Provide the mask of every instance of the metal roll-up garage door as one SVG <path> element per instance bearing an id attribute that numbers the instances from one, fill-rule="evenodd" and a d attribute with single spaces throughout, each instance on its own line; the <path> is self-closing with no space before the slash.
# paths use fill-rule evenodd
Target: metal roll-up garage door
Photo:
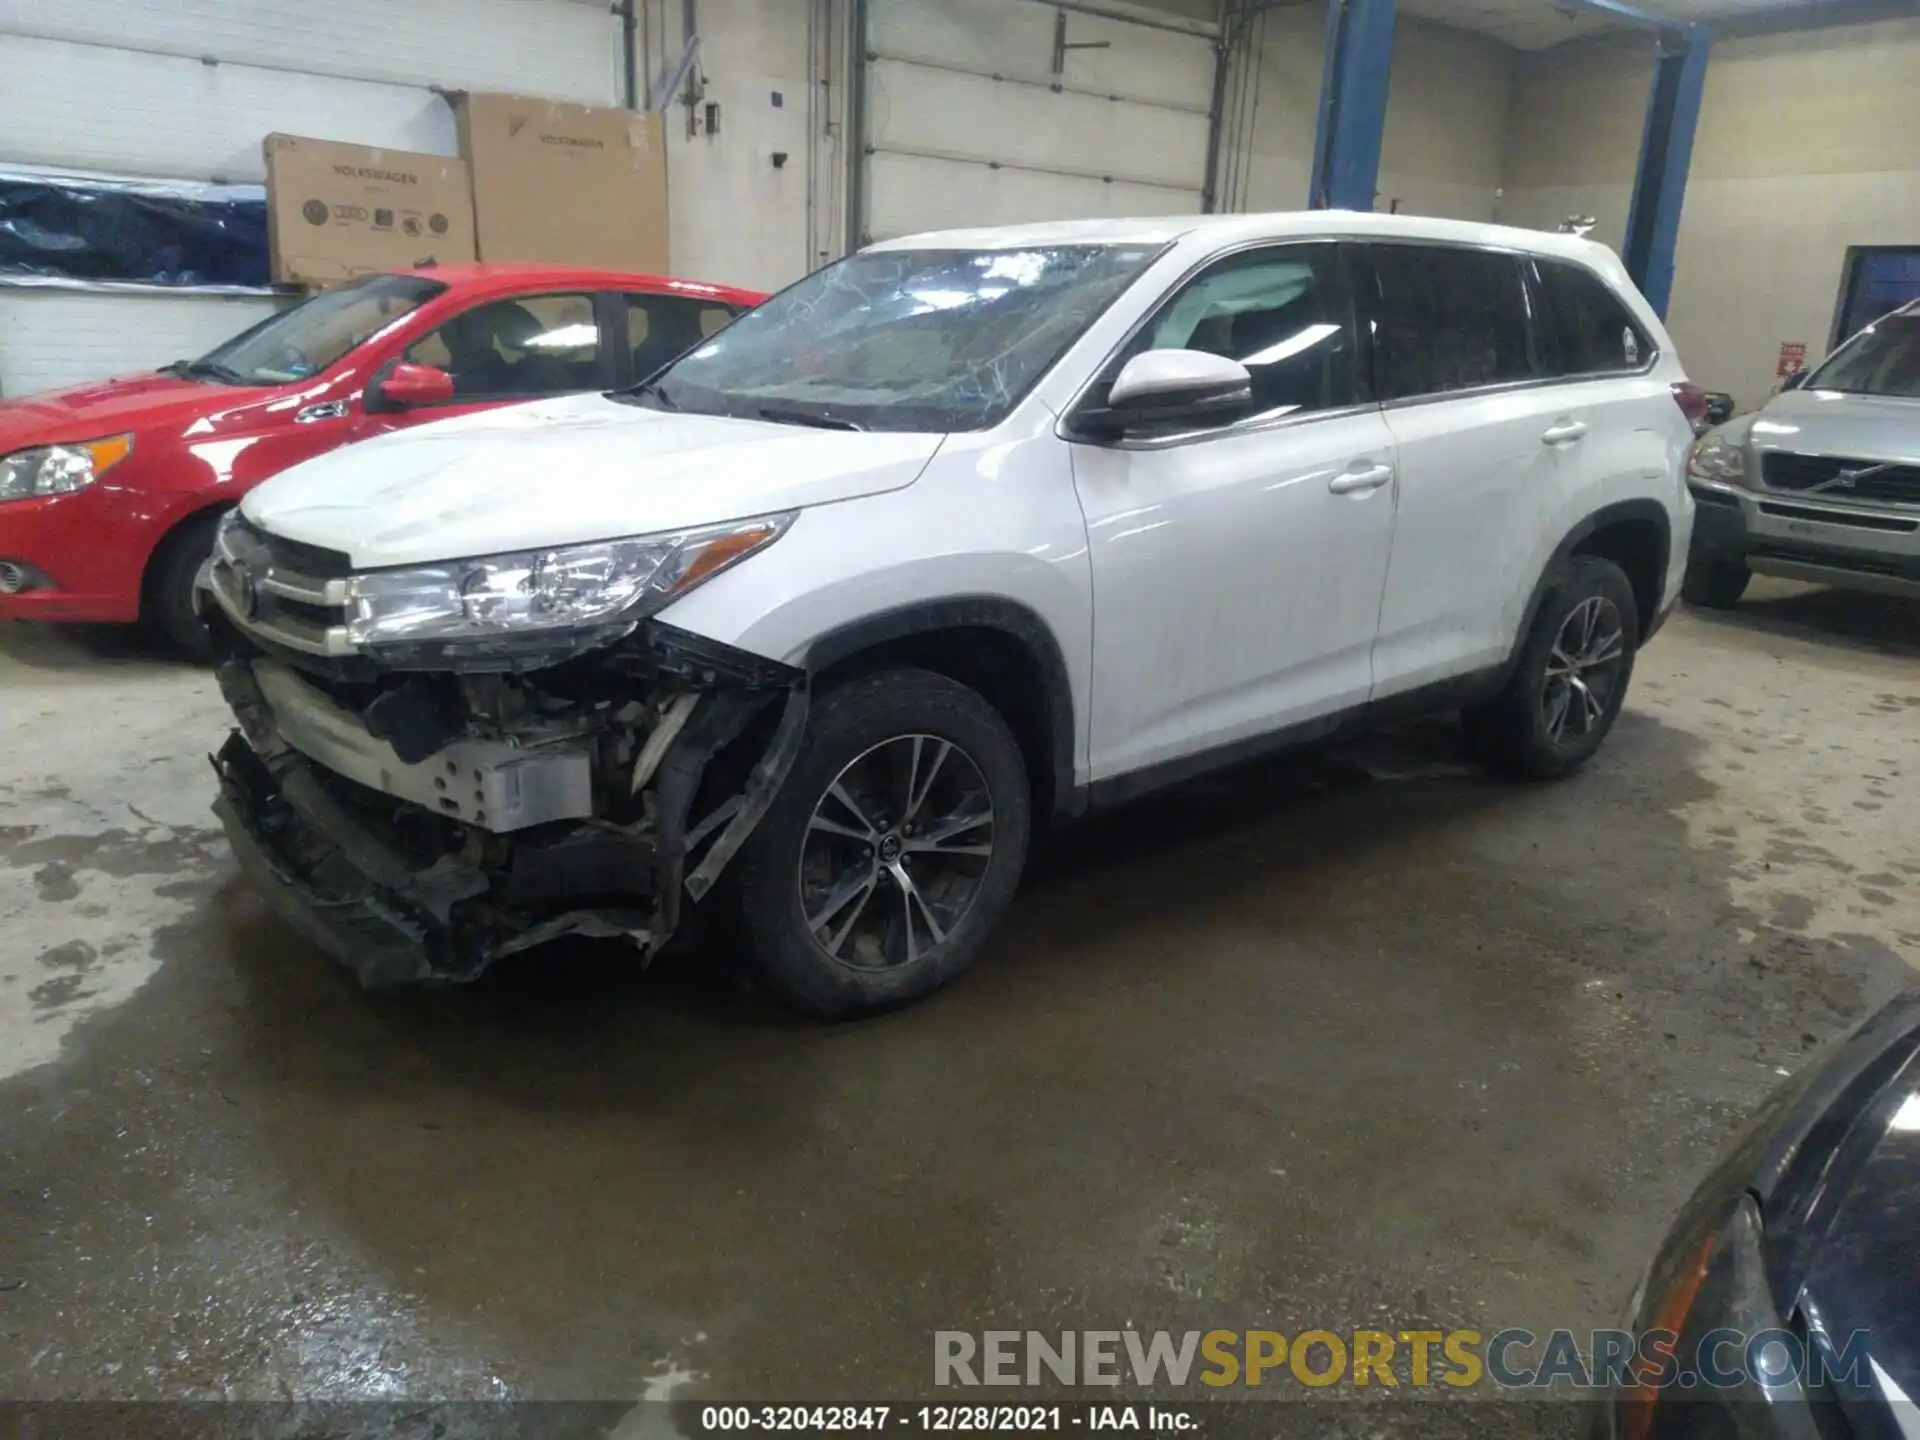
<path id="1" fill-rule="evenodd" d="M 1203 208 L 1216 55 L 1205 26 L 1180 22 L 1159 24 L 1031 0 L 868 0 L 864 22 L 862 88 L 857 101 L 861 161 L 854 228 L 863 243 L 934 229 L 1066 218 L 1199 212 Z"/>
<path id="2" fill-rule="evenodd" d="M 432 87 L 517 91 L 591 103 L 619 103 L 619 21 L 600 0 L 159 0 L 0 0 L 0 42 L 10 63 L 0 94 L 0 163 L 119 177 L 257 183 L 264 178 L 261 141 L 271 131 L 448 155 L 457 151 L 453 113 Z M 136 292 L 0 286 L 0 391 L 11 396 L 157 364 L 203 350 L 272 311 L 279 301 L 265 294 L 203 295 L 156 288 Z"/>

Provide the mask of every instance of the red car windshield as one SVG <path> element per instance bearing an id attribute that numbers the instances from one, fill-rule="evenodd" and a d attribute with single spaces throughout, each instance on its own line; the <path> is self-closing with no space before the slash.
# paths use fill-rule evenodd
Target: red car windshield
<path id="1" fill-rule="evenodd" d="M 370 338 L 448 288 L 444 283 L 412 275 L 375 275 L 317 295 L 250 328 L 200 358 L 177 368 L 184 375 L 232 384 L 275 385 L 296 382 L 323 371 Z"/>

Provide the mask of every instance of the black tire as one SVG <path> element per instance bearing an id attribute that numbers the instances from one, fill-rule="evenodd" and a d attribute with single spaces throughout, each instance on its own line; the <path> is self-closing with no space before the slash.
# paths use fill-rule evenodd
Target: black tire
<path id="1" fill-rule="evenodd" d="M 1743 559 L 1711 555 L 1696 551 L 1690 555 L 1682 589 L 1682 597 L 1692 605 L 1714 609 L 1730 609 L 1737 605 L 1747 589 L 1752 575 Z"/>
<path id="2" fill-rule="evenodd" d="M 203 513 L 184 523 L 165 538 L 149 566 L 142 619 L 180 655 L 195 662 L 204 663 L 212 659 L 212 639 L 194 611 L 194 581 L 211 550 L 219 513 Z"/>
<path id="3" fill-rule="evenodd" d="M 1594 556 L 1575 556 L 1556 565 L 1509 682 L 1498 697 L 1463 716 L 1470 748 L 1496 772 L 1524 779 L 1554 779 L 1571 773 L 1587 762 L 1600 747 L 1616 720 L 1630 683 L 1640 629 L 1633 589 L 1625 574 L 1610 561 Z M 1556 678 L 1568 672 L 1560 646 L 1569 625 L 1590 614 L 1601 629 L 1593 638 L 1593 654 L 1601 654 L 1607 634 L 1617 630 L 1619 645 L 1616 659 L 1577 670 L 1577 682 Z"/>
<path id="4" fill-rule="evenodd" d="M 739 856 L 735 877 L 750 966 L 757 980 L 788 1006 L 816 1017 L 833 1020 L 914 1001 L 953 981 L 974 962 L 1015 892 L 1027 854 L 1032 801 L 1022 752 L 1002 716 L 978 693 L 946 677 L 924 670 L 900 669 L 863 676 L 816 696 L 801 750 L 778 797 Z M 913 817 L 897 799 L 936 754 L 941 758 L 915 815 L 933 813 L 936 783 L 976 815 L 983 795 L 990 819 L 959 822 L 991 851 L 983 857 L 949 855 L 924 833 L 911 842 Z M 824 939 L 808 921 L 808 904 L 818 918 L 842 889 L 869 876 L 867 893 L 823 922 Z M 934 906 L 914 909 L 906 887 L 916 853 Z M 858 829 L 891 838 L 901 871 L 880 863 L 885 850 L 850 837 Z M 854 822 L 845 833 L 816 825 L 816 809 L 825 804 L 831 816 Z M 859 789 L 859 810 L 848 811 L 828 793 L 845 778 L 848 795 Z M 909 766 L 905 784 L 872 785 L 880 776 L 898 778 L 901 766 Z M 827 945 L 844 922 L 837 955 Z M 926 945 L 936 927 L 943 938 Z"/>

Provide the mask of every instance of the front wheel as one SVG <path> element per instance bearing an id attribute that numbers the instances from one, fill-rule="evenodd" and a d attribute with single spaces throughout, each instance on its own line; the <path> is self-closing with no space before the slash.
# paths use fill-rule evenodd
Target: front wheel
<path id="1" fill-rule="evenodd" d="M 149 569 L 143 617 L 180 655 L 202 664 L 212 658 L 213 640 L 196 613 L 194 587 L 198 572 L 210 554 L 219 515 L 200 514 L 179 527 L 164 540 Z"/>
<path id="2" fill-rule="evenodd" d="M 1025 862 L 1031 823 L 1029 782 L 1020 748 L 1001 715 L 975 691 L 931 671 L 904 669 L 864 676 L 817 698 L 802 748 L 779 795 L 740 856 L 739 895 L 750 960 L 757 978 L 788 1005 L 819 1018 L 835 1019 L 916 1000 L 955 979 L 973 963 L 1011 899 Z"/>
<path id="3" fill-rule="evenodd" d="M 1638 635 L 1637 609 L 1630 581 L 1614 563 L 1596 556 L 1576 556 L 1557 565 L 1512 675 L 1501 695 L 1465 715 L 1470 745 L 1494 770 L 1527 779 L 1558 778 L 1580 767 L 1599 749 L 1618 716 L 1631 678 Z"/>
<path id="4" fill-rule="evenodd" d="M 1736 606 L 1748 587 L 1752 575 L 1744 560 L 1724 558 L 1695 551 L 1690 557 L 1682 588 L 1682 597 L 1691 604 L 1705 608 L 1728 609 Z"/>

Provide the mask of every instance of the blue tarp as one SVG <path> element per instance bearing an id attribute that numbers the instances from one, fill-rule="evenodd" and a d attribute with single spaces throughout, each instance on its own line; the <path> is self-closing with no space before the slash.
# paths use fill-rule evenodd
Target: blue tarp
<path id="1" fill-rule="evenodd" d="M 265 187 L 118 179 L 0 168 L 0 282 L 130 283 L 170 287 L 238 286 L 258 289 L 269 284 Z"/>

